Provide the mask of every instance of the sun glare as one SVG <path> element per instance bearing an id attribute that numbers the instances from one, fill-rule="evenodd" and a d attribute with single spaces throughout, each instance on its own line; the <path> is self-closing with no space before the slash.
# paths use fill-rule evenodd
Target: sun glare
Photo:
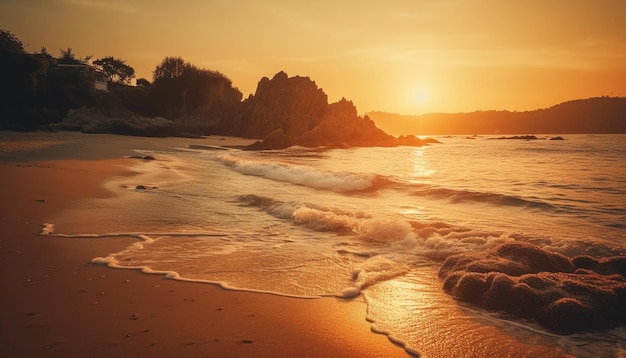
<path id="1" fill-rule="evenodd" d="M 430 93 L 427 88 L 423 87 L 418 87 L 414 89 L 413 90 L 411 94 L 411 99 L 413 103 L 419 105 L 423 105 L 429 102 L 430 98 L 431 98 Z"/>

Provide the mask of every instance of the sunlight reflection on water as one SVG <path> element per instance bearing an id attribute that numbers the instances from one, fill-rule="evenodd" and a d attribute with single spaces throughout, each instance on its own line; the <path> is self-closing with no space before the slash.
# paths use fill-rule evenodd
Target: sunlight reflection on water
<path id="1" fill-rule="evenodd" d="M 424 155 L 425 147 L 419 147 L 413 151 L 413 156 L 412 154 L 413 162 L 413 172 L 412 174 L 414 178 L 426 178 L 431 176 L 435 174 L 437 170 L 429 168 L 428 161 Z"/>

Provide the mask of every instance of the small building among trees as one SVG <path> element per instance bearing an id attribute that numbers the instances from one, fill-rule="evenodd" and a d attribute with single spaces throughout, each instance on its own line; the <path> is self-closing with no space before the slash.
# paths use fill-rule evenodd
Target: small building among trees
<path id="1" fill-rule="evenodd" d="M 107 91 L 108 93 L 108 76 L 99 70 L 95 67 L 87 64 L 81 63 L 68 64 L 66 63 L 58 63 L 56 68 L 63 69 L 72 70 L 85 73 L 93 74 L 94 80 L 94 87 L 96 90 Z"/>

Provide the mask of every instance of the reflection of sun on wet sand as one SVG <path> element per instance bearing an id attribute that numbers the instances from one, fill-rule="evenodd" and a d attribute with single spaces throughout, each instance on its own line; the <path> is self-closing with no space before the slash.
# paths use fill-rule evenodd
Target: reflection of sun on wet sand
<path id="1" fill-rule="evenodd" d="M 0 155 L 9 153 L 10 160 L 0 159 L 0 224 L 4 228 L 0 240 L 0 268 L 4 274 L 1 281 L 0 326 L 0 357 L 48 356 L 63 357 L 145 356 L 160 357 L 187 356 L 248 356 L 263 357 L 284 356 L 315 357 L 329 356 L 346 357 L 407 357 L 407 352 L 389 342 L 385 335 L 373 334 L 365 317 L 365 304 L 361 301 L 347 301 L 330 298 L 305 300 L 246 292 L 226 291 L 212 285 L 186 283 L 143 274 L 135 270 L 116 270 L 88 263 L 92 258 L 114 252 L 134 241 L 130 238 L 119 237 L 105 239 L 61 238 L 38 235 L 42 224 L 65 209 L 86 204 L 85 198 L 108 197 L 113 195 L 102 186 L 109 177 L 133 175 L 129 169 L 137 160 L 122 157 L 133 152 L 113 147 L 108 151 L 109 155 L 120 159 L 92 160 L 45 160 L 47 148 L 55 147 L 55 156 L 59 155 L 59 143 L 69 144 L 68 158 L 103 157 L 98 136 L 60 134 L 62 142 L 45 140 L 56 133 L 12 133 L 0 139 Z M 94 231 L 107 232 L 112 223 L 92 222 Z M 137 137 L 135 145 L 139 147 L 142 139 Z M 68 230 L 59 224 L 57 230 Z"/>

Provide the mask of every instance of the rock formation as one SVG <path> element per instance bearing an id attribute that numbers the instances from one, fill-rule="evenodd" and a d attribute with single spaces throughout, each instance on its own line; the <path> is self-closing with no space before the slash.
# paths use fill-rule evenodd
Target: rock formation
<path id="1" fill-rule="evenodd" d="M 566 334 L 584 330 L 602 329 L 626 325 L 626 257 L 619 256 L 600 258 L 585 256 L 577 256 L 571 259 L 557 253 L 550 252 L 529 244 L 520 242 L 505 243 L 489 253 L 481 252 L 471 252 L 454 255 L 447 259 L 440 270 L 439 275 L 443 282 L 444 290 L 456 298 L 487 309 L 506 312 L 525 318 L 534 320 L 548 329 L 557 333 Z"/>
<path id="2" fill-rule="evenodd" d="M 279 72 L 271 80 L 265 77 L 260 80 L 255 94 L 246 99 L 242 104 L 239 112 L 233 119 L 223 123 L 226 134 L 239 135 L 251 138 L 265 138 L 274 131 L 281 129 L 284 135 L 291 137 L 296 137 L 317 125 L 327 106 L 327 96 L 322 90 L 318 88 L 315 82 L 306 77 L 295 76 L 290 78 L 283 72 Z"/>
<path id="3" fill-rule="evenodd" d="M 427 144 L 416 137 L 401 142 L 377 128 L 374 122 L 367 117 L 358 116 L 356 106 L 345 98 L 335 103 L 328 104 L 327 95 L 308 77 L 289 77 L 286 73 L 281 71 L 270 80 L 266 76 L 259 82 L 256 93 L 244 101 L 240 112 L 230 121 L 223 123 L 223 130 L 227 134 L 264 139 L 247 148 L 256 150 L 271 149 L 281 149 L 294 145 L 314 147 L 341 148 L 371 146 L 422 145 Z"/>

